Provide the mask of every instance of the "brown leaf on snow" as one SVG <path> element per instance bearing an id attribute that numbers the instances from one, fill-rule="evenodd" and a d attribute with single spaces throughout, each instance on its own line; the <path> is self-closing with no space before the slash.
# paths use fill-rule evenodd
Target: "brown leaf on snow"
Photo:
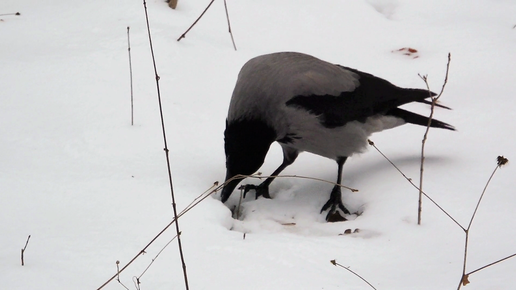
<path id="1" fill-rule="evenodd" d="M 400 54 L 407 56 L 408 56 L 414 59 L 419 57 L 418 50 L 410 47 L 404 47 L 390 52 Z"/>

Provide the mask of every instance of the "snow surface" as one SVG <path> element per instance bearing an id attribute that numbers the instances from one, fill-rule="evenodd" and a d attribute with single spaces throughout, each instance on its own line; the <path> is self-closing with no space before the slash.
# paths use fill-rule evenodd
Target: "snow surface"
<path id="1" fill-rule="evenodd" d="M 152 64 L 142 1 L 2 0 L 0 13 L 20 12 L 22 16 L 0 16 L 0 280 L 2 289 L 96 289 L 115 273 L 117 259 L 122 267 L 135 255 L 173 218 Z M 431 130 L 427 144 L 424 189 L 461 224 L 466 226 L 498 156 L 516 157 L 514 130 L 516 79 L 516 2 L 512 0 L 457 1 L 453 0 L 261 1 L 227 1 L 238 52 L 233 51 L 222 1 L 217 1 L 181 42 L 175 41 L 204 10 L 209 1 L 180 1 L 176 10 L 171 10 L 163 0 L 147 1 L 160 81 L 178 210 L 182 209 L 224 175 L 223 128 L 229 100 L 240 67 L 253 56 L 278 51 L 300 51 L 333 62 L 375 74 L 403 87 L 425 87 L 418 74 L 428 75 L 432 90 L 439 91 L 443 82 L 448 51 L 452 53 L 450 77 L 441 102 L 454 110 L 436 110 L 436 118 L 454 124 L 459 131 Z M 344 184 L 361 190 L 356 193 L 344 192 L 345 203 L 363 214 L 347 222 L 328 224 L 318 212 L 331 190 L 331 184 L 301 179 L 278 179 L 271 185 L 272 200 L 246 198 L 241 220 L 233 220 L 227 206 L 210 197 L 179 219 L 190 289 L 371 289 L 363 281 L 329 262 L 333 259 L 363 276 L 378 289 L 456 289 L 462 270 L 464 232 L 428 201 L 424 201 L 423 225 L 416 226 L 417 192 L 374 148 L 349 160 L 344 168 Z M 467 272 L 516 252 L 515 167 L 508 165 L 497 172 L 481 205 L 471 231 Z M 418 180 L 420 147 L 424 128 L 408 125 L 371 136 L 377 146 L 411 178 Z M 174 240 L 140 279 L 142 289 L 185 289 L 177 245 Z M 515 289 L 515 258 L 473 274 L 466 289 Z M 283 173 L 335 180 L 336 166 L 333 161 L 305 153 Z M 135 290 L 131 277 L 139 276 L 175 233 L 173 226 L 119 276 L 122 283 Z M 127 27 L 130 26 L 134 81 L 135 124 L 131 127 Z M 260 172 L 270 174 L 281 161 L 281 148 L 274 144 Z M 416 58 L 395 51 L 410 47 L 419 50 Z M 30 238 L 22 268 L 19 254 L 29 234 Z M 427 106 L 415 105 L 408 108 L 428 115 Z M 103 289 L 125 289 L 116 280 Z M 346 230 L 359 228 L 359 233 L 340 235 Z M 236 205 L 239 194 L 233 194 L 229 202 Z"/>

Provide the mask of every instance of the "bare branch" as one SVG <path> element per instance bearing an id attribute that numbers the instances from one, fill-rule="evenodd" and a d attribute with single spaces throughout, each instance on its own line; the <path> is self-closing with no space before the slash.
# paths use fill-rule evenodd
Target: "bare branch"
<path id="1" fill-rule="evenodd" d="M 31 237 L 31 235 L 28 235 L 25 245 L 21 250 L 21 265 L 24 266 L 24 254 L 27 247 L 30 239 Z"/>
<path id="2" fill-rule="evenodd" d="M 116 263 L 117 271 L 117 279 L 116 279 L 118 283 L 126 289 L 129 290 L 129 288 L 122 283 L 120 279 L 120 275 L 119 277 L 120 272 L 119 265 L 120 263 L 117 259 Z"/>
<path id="3" fill-rule="evenodd" d="M 156 255 L 151 261 L 151 262 L 137 278 L 137 280 L 138 282 L 141 278 L 147 271 L 152 265 L 159 256 L 172 241 L 174 241 L 177 236 L 178 238 L 178 235 L 176 235 L 168 242 L 163 247 Z"/>
<path id="4" fill-rule="evenodd" d="M 498 260 L 489 264 L 472 271 L 466 274 L 468 276 L 479 271 L 494 265 L 509 259 L 515 257 L 516 255 L 516 253 L 513 254 L 508 256 L 504 258 Z"/>
<path id="5" fill-rule="evenodd" d="M 469 236 L 470 230 L 475 217 L 481 202 L 488 187 L 494 175 L 497 171 L 497 169 L 504 165 L 508 163 L 508 159 L 502 156 L 497 156 L 497 165 L 490 176 L 485 186 L 477 203 L 467 228 L 465 230 L 464 258 L 463 259 L 463 270 L 462 277 L 457 289 L 459 290 L 461 287 L 467 285 L 469 282 L 469 275 L 476 272 L 496 264 L 513 257 L 516 256 L 516 254 L 514 254 L 494 262 L 479 268 L 466 274 L 466 270 L 468 254 Z"/>
<path id="6" fill-rule="evenodd" d="M 187 30 L 176 40 L 179 41 L 184 38 L 185 38 L 187 33 L 192 29 L 203 16 L 207 11 L 213 3 L 214 1 L 215 0 L 211 0 L 211 1 L 205 9 L 201 14 Z"/>
<path id="7" fill-rule="evenodd" d="M 228 10 L 226 0 L 224 0 L 224 4 L 226 15 L 227 20 L 228 24 L 228 28 L 231 38 L 234 49 L 236 51 L 237 49 L 232 32 L 230 22 Z"/>
<path id="8" fill-rule="evenodd" d="M 414 183 L 411 178 L 407 177 L 388 157 L 379 150 L 377 146 L 373 142 L 369 140 L 369 144 L 375 148 L 398 172 L 414 187 L 418 190 L 420 190 L 418 186 L 414 184 Z M 462 229 L 465 231 L 467 230 L 455 219 L 443 208 L 427 194 L 423 191 L 421 190 L 422 195 L 426 197 L 429 200 L 439 209 L 447 216 L 456 224 Z"/>
<path id="9" fill-rule="evenodd" d="M 369 282 L 364 278 L 355 272 L 353 271 L 348 267 L 346 267 L 336 262 L 336 260 L 332 260 L 330 261 L 333 265 L 338 266 L 345 269 L 353 274 L 362 280 L 370 286 L 371 288 L 376 290 L 376 288 Z"/>
<path id="10" fill-rule="evenodd" d="M 449 70 L 451 59 L 451 53 L 448 54 L 448 62 L 447 62 L 445 78 L 440 92 L 436 97 L 432 96 L 428 81 L 428 75 L 423 76 L 419 75 L 425 83 L 430 97 L 431 97 L 431 110 L 427 125 L 422 141 L 421 151 L 420 168 L 420 174 L 418 206 L 418 225 L 422 224 L 421 223 L 422 213 L 422 198 L 423 178 L 425 154 L 425 148 L 426 142 L 431 124 L 434 112 L 435 107 L 438 100 L 441 96 L 444 91 L 446 85 L 448 80 Z"/>
<path id="11" fill-rule="evenodd" d="M 14 13 L 8 13 L 0 14 L 0 16 L 18 16 L 22 15 L 18 12 Z"/>

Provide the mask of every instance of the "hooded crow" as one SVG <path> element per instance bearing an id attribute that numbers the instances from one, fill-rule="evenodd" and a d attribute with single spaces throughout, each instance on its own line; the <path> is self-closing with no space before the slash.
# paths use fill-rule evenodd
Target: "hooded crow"
<path id="1" fill-rule="evenodd" d="M 256 190 L 256 199 L 260 196 L 270 198 L 268 187 L 277 175 L 288 166 L 294 162 L 300 152 L 305 151 L 336 160 L 338 169 L 336 184 L 341 184 L 342 168 L 348 157 L 365 150 L 369 136 L 373 133 L 399 126 L 406 123 L 427 126 L 428 118 L 399 108 L 399 106 L 412 102 L 431 104 L 426 99 L 437 94 L 421 89 L 407 89 L 398 87 L 385 80 L 357 70 L 327 62 L 306 54 L 291 52 L 280 52 L 256 57 L 248 61 L 241 69 L 230 103 L 225 130 L 226 182 L 237 175 L 251 175 L 260 168 L 272 143 L 276 141 L 281 145 L 283 152 L 283 163 L 259 186 L 247 185 L 246 192 L 251 189 Z M 331 192 L 329 200 L 322 207 L 321 212 L 330 209 L 325 220 L 332 221 L 345 220 L 339 209 L 345 215 L 351 213 L 341 201 L 341 187 L 336 185 Z M 221 193 L 221 201 L 225 203 L 242 179 L 233 179 L 226 184 Z M 454 130 L 453 126 L 437 120 L 431 120 L 431 127 Z"/>

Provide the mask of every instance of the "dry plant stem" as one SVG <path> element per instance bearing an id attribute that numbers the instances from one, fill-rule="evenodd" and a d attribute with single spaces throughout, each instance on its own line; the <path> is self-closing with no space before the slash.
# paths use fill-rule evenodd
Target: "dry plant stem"
<path id="1" fill-rule="evenodd" d="M 466 273 L 468 251 L 469 237 L 470 230 L 477 212 L 479 208 L 480 204 L 491 181 L 498 169 L 508 161 L 506 160 L 502 165 L 500 162 L 500 156 L 498 159 L 499 161 L 496 167 L 493 171 L 488 180 L 477 203 L 469 223 L 466 229 L 464 229 L 466 235 L 465 239 L 464 252 L 463 265 L 463 269 L 462 276 L 457 289 L 460 289 L 464 284 L 464 286 L 469 283 L 468 279 L 469 275 L 496 264 L 513 257 L 516 256 L 516 254 L 511 255 L 486 265 L 468 273 Z"/>
<path id="2" fill-rule="evenodd" d="M 462 285 L 466 286 L 469 282 L 468 280 L 469 274 L 466 274 L 467 261 L 468 253 L 469 238 L 469 234 L 473 221 L 486 190 L 492 178 L 496 172 L 499 167 L 498 165 L 494 170 L 487 182 L 481 195 L 477 203 L 467 228 L 464 229 L 465 235 L 464 249 L 463 258 L 463 264 L 462 275 L 457 289 L 460 289 Z"/>
<path id="3" fill-rule="evenodd" d="M 243 188 L 240 192 L 239 201 L 236 208 L 236 219 L 239 220 L 240 218 L 240 211 L 241 205 L 243 198 L 244 189 Z"/>
<path id="4" fill-rule="evenodd" d="M 368 144 L 372 146 L 396 169 L 415 189 L 420 190 L 418 186 L 413 182 L 411 178 L 409 178 L 382 152 L 376 146 L 370 139 Z M 424 196 L 430 201 L 447 216 L 458 226 L 465 231 L 466 229 L 456 220 L 443 208 L 435 201 L 428 195 L 423 191 L 421 190 L 422 195 Z"/>
<path id="5" fill-rule="evenodd" d="M 168 242 L 165 245 L 156 255 L 151 261 L 151 262 L 137 278 L 137 280 L 138 282 L 141 278 L 147 271 L 152 265 L 159 256 L 165 249 L 169 244 L 173 242 L 176 237 L 178 237 L 178 235 L 176 235 Z"/>
<path id="6" fill-rule="evenodd" d="M 28 235 L 28 237 L 24 246 L 21 250 L 21 265 L 24 266 L 24 254 L 29 242 L 31 235 Z"/>
<path id="7" fill-rule="evenodd" d="M 497 171 L 499 167 L 506 164 L 509 161 L 504 157 L 499 155 L 497 167 L 493 171 L 487 182 L 477 203 L 467 228 L 463 226 L 422 190 L 420 192 L 427 198 L 436 206 L 458 226 L 465 232 L 464 254 L 463 261 L 463 269 L 462 274 L 457 290 L 469 283 L 468 279 L 470 275 L 481 270 L 489 267 L 516 256 L 516 254 L 513 254 L 504 258 L 498 260 L 468 273 L 466 273 L 468 247 L 469 241 L 469 232 L 481 202 L 490 183 L 494 175 Z M 370 139 L 369 141 L 369 145 L 373 146 L 383 157 L 387 159 L 390 164 L 394 166 L 399 173 L 414 187 L 419 190 L 419 188 L 413 183 L 411 179 L 406 176 L 393 162 L 380 151 Z"/>
<path id="8" fill-rule="evenodd" d="M 448 58 L 445 77 L 440 93 L 435 97 L 431 96 L 430 89 L 427 76 L 420 76 L 425 83 L 430 96 L 432 101 L 431 104 L 431 110 L 426 129 L 422 141 L 421 153 L 420 170 L 419 194 L 418 203 L 418 217 L 417 222 L 419 226 L 421 224 L 422 214 L 422 200 L 423 178 L 425 154 L 425 146 L 431 124 L 431 121 L 433 117 L 434 113 L 435 106 L 444 91 L 446 85 L 448 80 L 449 70 L 451 59 L 451 53 L 448 53 Z"/>
<path id="9" fill-rule="evenodd" d="M 353 274 L 362 280 L 370 286 L 371 288 L 376 290 L 376 288 L 364 278 L 358 274 L 347 267 L 344 266 L 336 262 L 336 260 L 332 260 L 330 261 L 333 265 L 341 267 L 345 269 Z"/>
<path id="10" fill-rule="evenodd" d="M 228 25 L 229 34 L 230 34 L 233 46 L 235 51 L 237 50 L 237 48 L 234 39 L 231 29 L 230 21 L 229 16 L 226 0 L 224 0 L 224 5 L 227 19 Z"/>
<path id="11" fill-rule="evenodd" d="M 330 181 L 318 178 L 296 175 L 279 175 L 273 176 L 253 175 L 237 175 L 230 179 L 231 180 L 238 179 L 253 178 L 260 179 L 272 177 L 277 178 L 295 178 L 306 179 L 324 182 L 329 184 L 336 185 L 349 190 L 352 192 L 358 192 L 359 190 Z"/>
<path id="12" fill-rule="evenodd" d="M 117 272 L 117 279 L 116 279 L 120 285 L 122 285 L 125 289 L 129 290 L 129 288 L 124 285 L 120 280 L 119 272 L 120 274 L 119 263 L 121 262 L 117 261 L 116 260 Z"/>
<path id="13" fill-rule="evenodd" d="M 432 101 L 430 110 L 431 110 L 426 128 L 422 141 L 420 160 L 420 173 L 419 184 L 418 207 L 418 211 L 417 224 L 420 225 L 422 217 L 422 198 L 423 178 L 425 154 L 424 155 L 425 150 L 425 146 L 430 127 L 431 121 L 433 117 L 435 105 L 437 98 L 431 97 L 427 76 L 423 76 L 419 75 L 424 81 L 427 87 L 430 96 Z"/>
<path id="14" fill-rule="evenodd" d="M 172 221 L 159 232 L 143 249 L 124 266 L 114 275 L 98 288 L 96 289 L 99 290 L 103 288 L 113 280 L 129 266 L 141 255 L 145 254 L 147 249 L 168 229 L 171 225 L 175 223 L 175 219 Z"/>
<path id="15" fill-rule="evenodd" d="M 140 256 L 145 253 L 148 248 L 171 226 L 175 223 L 177 219 L 181 217 L 200 203 L 213 194 L 221 190 L 227 184 L 233 180 L 237 179 L 254 178 L 266 178 L 270 176 L 252 175 L 237 175 L 220 184 L 216 182 L 207 190 L 197 197 L 184 209 L 168 224 L 136 255 L 124 266 L 114 275 L 110 278 L 97 289 L 98 290 L 103 288 L 113 280 L 121 273 L 126 269 Z M 336 185 L 336 183 L 321 179 L 314 178 L 302 176 L 294 176 L 296 175 L 285 176 L 279 175 L 278 178 L 287 177 L 310 179 L 320 181 L 332 184 Z M 339 185 L 344 188 L 348 189 L 354 192 L 359 190 Z"/>
<path id="16" fill-rule="evenodd" d="M 211 190 L 212 192 L 213 188 L 218 187 L 218 182 L 215 182 L 209 189 L 205 191 L 200 195 L 193 200 L 185 209 L 189 209 L 193 207 L 201 201 L 205 199 L 207 196 L 211 195 Z M 184 213 L 184 209 L 179 215 L 179 217 L 183 215 Z M 206 196 L 204 195 L 209 192 L 210 193 Z M 204 198 L 202 197 L 205 196 Z"/>
<path id="17" fill-rule="evenodd" d="M 187 30 L 176 40 L 179 41 L 184 38 L 185 38 L 187 33 L 191 30 L 204 15 L 210 7 L 213 4 L 214 0 L 212 0 L 201 14 Z M 228 26 L 229 33 L 231 38 L 234 49 L 236 51 L 237 49 L 233 35 L 231 28 L 228 10 L 226 0 L 224 0 L 224 4 L 225 10 Z"/>
<path id="18" fill-rule="evenodd" d="M 498 260 L 487 265 L 481 267 L 466 274 L 466 276 L 468 276 L 479 271 L 494 265 L 516 256 L 516 252 L 515 254 L 510 255 L 504 258 Z"/>
<path id="19" fill-rule="evenodd" d="M 130 28 L 128 25 L 127 30 L 128 49 L 129 63 L 130 83 L 130 92 L 131 112 L 131 126 L 135 125 L 134 124 L 134 118 L 133 99 L 133 81 L 132 64 L 131 57 L 130 38 Z"/>
<path id="20" fill-rule="evenodd" d="M 0 14 L 0 16 L 18 16 L 22 15 L 18 12 L 14 13 L 10 13 Z"/>
<path id="21" fill-rule="evenodd" d="M 172 205 L 175 223 L 178 245 L 183 272 L 185 285 L 185 289 L 188 290 L 189 289 L 188 278 L 184 256 L 181 241 L 181 232 L 179 226 L 177 210 L 173 186 L 171 168 L 165 126 L 159 83 L 159 76 L 157 70 L 153 47 L 148 14 L 147 9 L 146 0 L 143 0 L 144 9 L 145 13 L 147 30 L 148 34 L 150 49 L 152 58 L 156 81 L 156 85 L 159 108 L 164 145 L 164 149 L 166 158 L 167 167 L 170 189 L 171 193 Z"/>
<path id="22" fill-rule="evenodd" d="M 135 286 L 136 289 L 139 290 L 141 289 L 140 286 L 141 283 L 140 282 L 138 278 L 139 277 L 133 277 L 133 282 Z"/>
<path id="23" fill-rule="evenodd" d="M 185 38 L 187 33 L 192 29 L 203 16 L 213 3 L 216 0 L 211 0 L 211 1 L 205 9 L 201 14 L 187 30 L 176 40 L 179 41 L 184 38 Z"/>
<path id="24" fill-rule="evenodd" d="M 487 182 L 477 203 L 474 211 L 471 218 L 467 228 L 466 230 L 469 231 L 470 227 L 471 229 L 472 224 L 477 212 L 481 202 L 490 183 L 497 170 L 501 167 L 497 165 L 495 169 L 494 169 Z"/>
<path id="25" fill-rule="evenodd" d="M 136 260 L 140 255 L 144 254 L 149 247 L 171 226 L 175 223 L 176 219 L 173 219 L 170 223 L 165 226 L 142 250 L 125 265 L 119 272 L 109 279 L 101 286 L 97 289 L 99 290 L 103 288 L 115 278 Z M 221 189 L 221 186 L 218 187 L 218 181 L 211 187 L 195 199 L 189 205 L 189 206 L 179 213 L 178 218 L 182 216 L 190 210 L 209 196 L 217 191 Z M 215 187 L 217 188 L 214 190 L 209 191 Z"/>

